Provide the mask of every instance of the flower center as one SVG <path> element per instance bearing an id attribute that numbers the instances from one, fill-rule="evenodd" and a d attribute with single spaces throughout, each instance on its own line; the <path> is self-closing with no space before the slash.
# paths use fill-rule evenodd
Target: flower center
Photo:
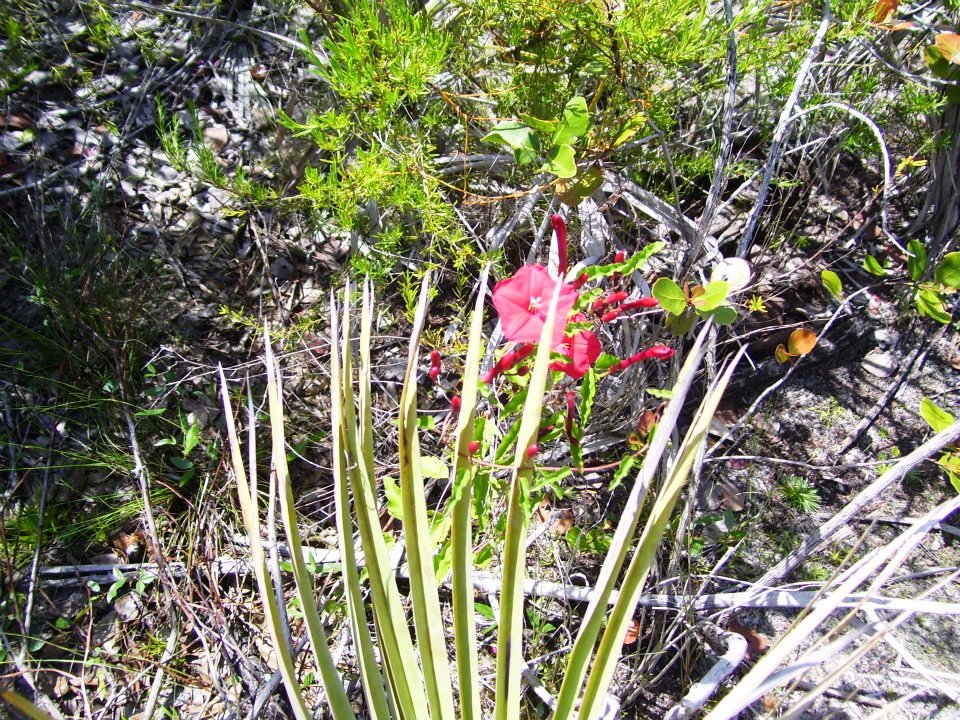
<path id="1" fill-rule="evenodd" d="M 530 297 L 530 298 L 527 310 L 531 313 L 535 313 L 538 309 L 542 302 L 542 298 L 539 296 L 534 297 Z"/>

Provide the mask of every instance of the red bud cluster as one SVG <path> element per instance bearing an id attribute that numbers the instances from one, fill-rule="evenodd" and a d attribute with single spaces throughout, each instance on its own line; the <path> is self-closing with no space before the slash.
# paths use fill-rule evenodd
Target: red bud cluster
<path id="1" fill-rule="evenodd" d="M 532 353 L 535 347 L 535 343 L 526 343 L 517 346 L 514 350 L 506 353 L 487 373 L 482 376 L 481 381 L 487 384 L 492 383 L 495 378 L 504 372 L 508 371 L 521 361 Z"/>
<path id="2" fill-rule="evenodd" d="M 429 378 L 434 382 L 438 380 L 440 372 L 441 359 L 442 359 L 441 353 L 437 350 L 433 350 L 430 354 L 431 364 L 428 373 Z"/>

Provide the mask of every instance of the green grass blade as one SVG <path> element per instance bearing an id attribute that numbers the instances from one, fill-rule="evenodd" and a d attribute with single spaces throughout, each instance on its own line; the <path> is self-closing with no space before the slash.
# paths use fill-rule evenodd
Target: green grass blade
<path id="1" fill-rule="evenodd" d="M 442 617 L 433 562 L 434 549 L 431 540 L 422 472 L 417 419 L 417 382 L 419 343 L 426 315 L 429 290 L 429 271 L 423 279 L 410 337 L 406 372 L 400 402 L 398 423 L 399 447 L 399 476 L 404 530 L 410 574 L 410 590 L 416 634 L 428 700 L 432 719 L 452 719 L 454 715 L 452 691 L 443 625 L 438 619 Z"/>
<path id="2" fill-rule="evenodd" d="M 590 720 L 600 717 L 605 701 L 605 697 L 618 662 L 627 628 L 635 612 L 637 602 L 674 508 L 686 484 L 698 450 L 706 435 L 710 422 L 733 372 L 746 348 L 744 347 L 731 361 L 699 408 L 678 452 L 677 460 L 663 489 L 658 496 L 639 541 L 638 546 L 629 566 L 617 600 L 610 612 L 607 625 L 597 651 L 596 660 L 586 684 L 578 717 Z"/>
<path id="3" fill-rule="evenodd" d="M 478 293 L 471 321 L 468 349 L 464 369 L 461 402 L 454 442 L 455 452 L 454 456 L 451 531 L 452 581 L 454 631 L 460 704 L 460 717 L 464 720 L 480 720 L 482 716 L 473 586 L 472 501 L 472 482 L 477 470 L 469 457 L 469 445 L 474 435 L 479 375 L 482 352 L 483 310 L 489 266 L 485 266 L 478 283 Z"/>
<path id="4" fill-rule="evenodd" d="M 351 381 L 352 369 L 349 328 L 349 308 L 345 300 L 343 327 L 343 381 L 347 456 L 357 524 L 369 579 L 374 618 L 383 665 L 398 715 L 402 720 L 418 720 L 429 717 L 427 701 L 412 640 L 409 633 L 401 599 L 380 526 L 375 488 L 370 390 L 370 332 L 372 324 L 372 299 L 368 286 L 365 290 L 361 321 L 359 383 L 359 406 L 363 416 L 358 419 L 354 406 L 354 395 Z M 344 293 L 349 296 L 349 286 Z"/>
<path id="5" fill-rule="evenodd" d="M 54 720 L 53 717 L 38 707 L 31 701 L 12 690 L 5 690 L 0 693 L 0 697 L 11 706 L 31 720 Z"/>
<path id="6" fill-rule="evenodd" d="M 243 520 L 250 544 L 250 561 L 257 581 L 260 598 L 263 605 L 267 627 L 273 642 L 282 679 L 295 717 L 299 720 L 310 720 L 312 715 L 302 695 L 290 649 L 284 637 L 281 618 L 262 543 L 256 493 L 251 492 L 243 462 L 243 457 L 233 416 L 233 411 L 223 367 L 219 367 L 220 386 L 231 458 Z"/>
<path id="7" fill-rule="evenodd" d="M 553 294 L 540 340 L 521 418 L 515 452 L 515 462 L 511 480 L 501 572 L 502 587 L 500 600 L 501 606 L 498 633 L 497 675 L 495 697 L 495 716 L 497 720 L 519 719 L 520 687 L 522 661 L 522 643 L 526 533 L 529 521 L 528 515 L 530 486 L 533 472 L 533 458 L 528 456 L 527 449 L 536 444 L 549 369 L 552 336 L 561 283 L 557 283 Z"/>
<path id="8" fill-rule="evenodd" d="M 265 332 L 268 405 L 271 424 L 273 468 L 276 476 L 280 505 L 295 583 L 308 634 L 331 712 L 335 720 L 345 720 L 356 718 L 330 652 L 315 598 L 313 579 L 306 565 L 300 540 L 294 500 L 287 463 L 280 371 L 272 350 L 269 333 Z"/>
<path id="9" fill-rule="evenodd" d="M 331 430 L 336 512 L 339 546 L 342 558 L 342 569 L 351 633 L 357 652 L 357 659 L 370 720 L 388 720 L 391 716 L 390 708 L 367 620 L 354 545 L 351 514 L 348 469 L 349 465 L 345 453 L 345 422 L 343 408 L 343 375 L 336 341 L 340 334 L 335 300 L 331 294 L 331 335 L 332 341 L 330 366 L 331 406 Z M 346 343 L 343 351 L 349 352 Z"/>
<path id="10" fill-rule="evenodd" d="M 704 326 L 691 349 L 672 389 L 673 396 L 658 425 L 653 439 L 638 473 L 596 583 L 594 595 L 582 621 L 578 635 L 569 658 L 554 713 L 555 720 L 566 720 L 571 717 L 589 667 L 597 637 L 607 618 L 608 601 L 615 587 L 630 547 L 646 494 L 655 475 L 697 371 L 704 357 L 708 326 Z"/>

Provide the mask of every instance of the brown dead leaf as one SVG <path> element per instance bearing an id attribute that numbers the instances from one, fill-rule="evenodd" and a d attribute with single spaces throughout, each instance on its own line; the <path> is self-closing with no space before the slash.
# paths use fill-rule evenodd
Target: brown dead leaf
<path id="1" fill-rule="evenodd" d="M 635 618 L 633 618 L 625 634 L 623 645 L 631 645 L 637 641 L 640 633 L 640 622 Z"/>
<path id="2" fill-rule="evenodd" d="M 24 129 L 31 128 L 33 124 L 31 119 L 25 115 L 13 113 L 5 115 L 0 112 L 0 126 L 15 129 Z"/>
<path id="3" fill-rule="evenodd" d="M 770 644 L 767 639 L 752 629 L 741 624 L 734 620 L 731 620 L 726 628 L 730 631 L 739 634 L 747 640 L 748 647 L 747 652 L 746 659 L 755 659 L 766 652 Z"/>
<path id="4" fill-rule="evenodd" d="M 791 333 L 788 342 L 788 347 L 791 355 L 804 355 L 808 354 L 813 350 L 817 343 L 817 334 L 810 330 L 805 328 L 798 328 Z"/>
<path id="5" fill-rule="evenodd" d="M 572 510 L 564 508 L 557 511 L 558 516 L 552 524 L 549 529 L 552 534 L 563 536 L 574 526 L 575 516 Z"/>
<path id="6" fill-rule="evenodd" d="M 960 34 L 949 32 L 945 32 L 937 35 L 935 42 L 936 47 L 947 61 L 956 64 L 960 64 Z"/>
<path id="7" fill-rule="evenodd" d="M 721 506 L 734 512 L 738 512 L 743 510 L 745 506 L 745 495 L 738 487 L 729 481 L 724 480 L 719 482 L 719 487 L 721 494 Z"/>
<path id="8" fill-rule="evenodd" d="M 875 6 L 873 17 L 873 23 L 883 23 L 888 22 L 898 9 L 899 4 L 899 0 L 878 0 Z"/>

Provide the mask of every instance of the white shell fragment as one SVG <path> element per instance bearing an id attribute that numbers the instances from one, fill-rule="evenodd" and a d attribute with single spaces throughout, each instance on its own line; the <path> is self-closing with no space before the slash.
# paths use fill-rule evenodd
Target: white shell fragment
<path id="1" fill-rule="evenodd" d="M 730 258 L 725 258 L 714 267 L 711 277 L 711 281 L 727 281 L 730 292 L 735 292 L 740 290 L 748 285 L 752 277 L 752 269 L 749 263 L 741 258 L 732 257 Z"/>

